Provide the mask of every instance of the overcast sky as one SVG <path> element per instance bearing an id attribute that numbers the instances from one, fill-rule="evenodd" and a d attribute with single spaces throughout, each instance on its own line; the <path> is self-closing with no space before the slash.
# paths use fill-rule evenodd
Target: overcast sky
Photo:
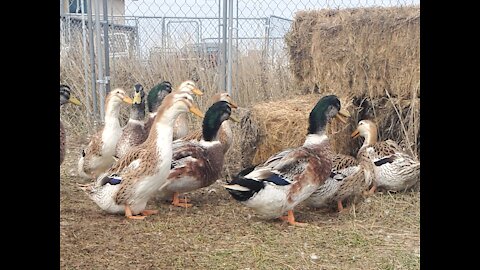
<path id="1" fill-rule="evenodd" d="M 161 46 L 162 34 L 162 17 L 176 17 L 165 20 L 165 35 L 169 46 L 180 48 L 187 43 L 192 43 L 208 41 L 215 41 L 219 34 L 219 18 L 223 14 L 223 10 L 219 10 L 219 4 L 223 4 L 223 0 L 125 0 L 125 16 L 136 16 L 135 20 L 125 22 L 128 24 L 138 26 L 140 42 L 143 53 L 148 53 L 152 48 Z M 238 36 L 244 39 L 239 42 L 239 47 L 255 49 L 263 44 L 262 40 L 265 36 L 266 19 L 270 17 L 270 32 L 271 42 L 279 42 L 278 46 L 282 46 L 283 37 L 290 27 L 290 22 L 297 11 L 327 8 L 338 8 L 384 6 L 419 5 L 419 0 L 233 0 L 234 6 L 234 15 L 244 19 L 239 20 L 238 27 Z M 269 16 L 278 16 L 273 18 Z M 181 17 L 190 17 L 189 19 Z"/>
<path id="2" fill-rule="evenodd" d="M 274 15 L 291 19 L 296 11 L 301 10 L 328 8 L 339 8 L 358 7 L 381 6 L 415 5 L 421 2 L 418 0 L 269 0 L 233 0 L 235 13 L 238 2 L 239 17 L 266 17 Z M 219 13 L 218 5 L 224 0 L 138 0 L 134 1 L 130 0 L 126 0 L 126 15 L 141 16 L 194 16 L 217 17 Z"/>

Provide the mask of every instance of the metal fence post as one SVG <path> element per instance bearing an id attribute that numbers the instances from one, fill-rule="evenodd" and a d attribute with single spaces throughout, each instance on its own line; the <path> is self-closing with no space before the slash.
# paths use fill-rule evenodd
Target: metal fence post
<path id="1" fill-rule="evenodd" d="M 103 124 L 104 120 L 104 115 L 105 113 L 104 108 L 105 92 L 103 72 L 103 55 L 101 39 L 100 18 L 100 5 L 99 1 L 101 0 L 96 0 L 95 2 L 96 6 L 95 19 L 95 26 L 97 42 L 97 52 L 98 74 L 98 78 L 97 82 L 99 83 L 99 95 L 100 99 L 99 103 L 100 107 L 100 119 Z"/>
<path id="2" fill-rule="evenodd" d="M 85 100 L 85 105 L 88 113 L 92 113 L 88 105 L 89 104 L 90 104 L 88 100 L 88 78 L 87 49 L 86 29 L 85 20 L 85 13 L 84 6 L 85 0 L 81 0 L 81 9 L 82 29 L 82 41 L 83 55 L 84 73 L 85 79 L 84 84 L 85 90 L 84 88 Z"/>
<path id="3" fill-rule="evenodd" d="M 95 63 L 94 56 L 95 58 L 94 49 L 94 43 L 92 19 L 92 5 L 91 0 L 87 0 L 88 26 L 89 39 L 90 57 L 91 74 L 92 94 L 92 106 L 94 114 L 94 116 L 93 114 L 94 120 L 98 119 L 98 109 L 97 105 L 96 88 L 96 74 Z"/>
<path id="4" fill-rule="evenodd" d="M 227 54 L 226 56 L 227 48 L 227 22 L 228 24 L 227 18 L 228 14 L 227 13 L 227 0 L 223 0 L 223 8 L 222 39 L 222 53 L 219 77 L 220 79 L 220 91 L 225 91 L 226 89 L 226 68 Z"/>
<path id="5" fill-rule="evenodd" d="M 232 69 L 233 61 L 232 63 L 233 35 L 233 0 L 229 0 L 229 16 L 228 37 L 228 56 L 226 60 L 228 64 L 227 77 L 227 90 L 230 95 L 232 95 Z"/>
<path id="6" fill-rule="evenodd" d="M 103 0 L 103 14 L 104 22 L 103 20 L 104 25 L 103 27 L 104 35 L 105 65 L 105 75 L 104 80 L 105 88 L 105 92 L 107 95 L 110 91 L 110 74 L 109 53 L 109 37 L 108 32 L 109 30 L 108 17 L 107 0 Z"/>

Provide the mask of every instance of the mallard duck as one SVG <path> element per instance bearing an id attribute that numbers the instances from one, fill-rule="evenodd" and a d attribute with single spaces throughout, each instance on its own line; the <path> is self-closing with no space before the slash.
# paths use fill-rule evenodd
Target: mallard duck
<path id="1" fill-rule="evenodd" d="M 116 146 L 117 143 L 122 131 L 119 120 L 120 106 L 123 103 L 132 104 L 133 102 L 131 98 L 127 96 L 123 89 L 118 88 L 109 92 L 105 101 L 105 122 L 104 127 L 95 134 L 85 149 L 82 150 L 82 155 L 79 160 L 78 165 L 78 171 L 79 175 L 85 178 L 91 178 L 95 179 L 99 174 L 105 171 L 113 164 Z"/>
<path id="2" fill-rule="evenodd" d="M 144 119 L 145 117 L 145 95 L 142 84 L 136 84 L 134 87 L 134 92 L 133 103 L 131 107 L 130 116 L 128 121 L 125 127 L 123 127 L 122 133 L 117 143 L 115 156 L 117 159 L 121 157 L 133 147 L 138 145 L 144 142 L 148 136 L 148 133 L 146 132 Z"/>
<path id="3" fill-rule="evenodd" d="M 362 165 L 366 168 L 366 177 L 374 184 L 367 194 L 373 194 L 378 187 L 391 191 L 399 191 L 407 189 L 416 184 L 420 177 L 420 162 L 416 160 L 401 149 L 396 142 L 389 140 L 377 142 L 377 126 L 372 120 L 361 120 L 356 129 L 352 134 L 352 139 L 360 136 L 365 138 L 364 142 L 357 154 L 357 158 Z"/>
<path id="4" fill-rule="evenodd" d="M 160 105 L 165 97 L 172 92 L 172 84 L 168 81 L 163 81 L 152 88 L 149 92 L 147 96 L 147 104 L 149 113 L 145 125 L 145 130 L 147 134 L 148 134 L 156 116 L 157 110 Z"/>
<path id="5" fill-rule="evenodd" d="M 175 122 L 174 126 L 174 130 L 173 139 L 174 140 L 181 138 L 187 135 L 188 135 L 189 130 L 188 121 L 187 115 L 184 113 L 179 115 Z M 198 95 L 202 95 L 203 93 L 196 87 L 195 83 L 191 80 L 189 80 L 182 82 L 179 87 L 176 90 L 172 91 L 177 93 L 179 92 L 192 93 Z"/>
<path id="6" fill-rule="evenodd" d="M 233 141 L 233 134 L 230 125 L 229 121 L 224 121 L 221 125 L 218 134 L 218 138 L 224 147 L 224 153 L 226 153 L 230 147 Z M 225 93 L 218 93 L 213 96 L 210 100 L 212 104 L 219 101 L 225 101 L 230 104 L 232 108 L 237 108 L 237 105 L 233 101 L 232 97 L 228 93 L 224 92 Z M 192 140 L 199 141 L 202 139 L 202 130 L 200 129 L 190 133 L 186 136 L 181 138 L 181 140 L 188 141 Z M 237 118 L 232 115 L 229 117 L 235 122 L 240 122 Z"/>
<path id="7" fill-rule="evenodd" d="M 351 156 L 342 154 L 335 154 L 332 160 L 332 169 L 330 175 L 324 183 L 305 201 L 307 205 L 318 208 L 327 207 L 334 203 L 336 203 L 339 212 L 343 212 L 344 210 L 342 202 L 348 198 L 362 193 L 368 185 L 366 182 L 363 169 L 355 158 Z"/>
<path id="8" fill-rule="evenodd" d="M 69 86 L 65 85 L 60 85 L 60 106 L 61 106 L 67 103 L 71 103 L 76 105 L 80 105 L 81 104 L 79 100 L 71 95 L 71 90 Z M 63 124 L 61 120 L 60 121 L 60 165 L 62 164 L 64 160 L 65 152 L 66 136 Z"/>
<path id="9" fill-rule="evenodd" d="M 187 208 L 193 205 L 179 200 L 178 194 L 191 191 L 211 185 L 216 180 L 220 177 L 224 161 L 225 145 L 218 140 L 219 129 L 222 123 L 231 118 L 231 108 L 235 106 L 226 101 L 218 101 L 211 106 L 207 111 L 203 120 L 202 131 L 202 139 L 199 141 L 191 141 L 177 140 L 173 142 L 173 153 L 172 166 L 167 181 L 159 190 L 159 198 L 171 197 L 173 205 Z"/>
<path id="10" fill-rule="evenodd" d="M 350 117 L 349 113 L 341 108 L 340 100 L 334 95 L 329 95 L 320 99 L 310 114 L 308 132 L 305 142 L 302 146 L 285 150 L 272 156 L 266 161 L 244 175 L 238 175 L 225 187 L 234 199 L 255 210 L 261 217 L 266 219 L 279 218 L 288 222 L 293 225 L 304 225 L 304 223 L 296 222 L 292 211 L 295 206 L 309 197 L 327 179 L 331 172 L 333 155 L 328 138 L 325 132 L 326 126 L 329 120 L 334 117 L 338 117 L 343 123 L 347 122 L 341 116 Z M 281 216 L 288 211 L 288 216 Z"/>
<path id="11" fill-rule="evenodd" d="M 172 152 L 173 124 L 177 116 L 181 113 L 189 111 L 203 118 L 202 112 L 193 104 L 193 98 L 188 93 L 170 93 L 164 100 L 157 111 L 157 115 L 146 141 L 128 152 L 113 165 L 108 171 L 97 178 L 96 182 L 85 185 L 79 185 L 100 208 L 109 213 L 116 214 L 123 214 L 130 219 L 142 219 L 149 215 L 157 213 L 157 210 L 145 210 L 147 202 L 154 193 L 165 183 L 171 166 Z"/>

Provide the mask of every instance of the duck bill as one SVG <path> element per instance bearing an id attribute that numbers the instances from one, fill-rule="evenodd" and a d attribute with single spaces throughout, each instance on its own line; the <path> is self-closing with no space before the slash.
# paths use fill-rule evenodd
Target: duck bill
<path id="1" fill-rule="evenodd" d="M 127 103 L 128 104 L 133 104 L 133 100 L 129 97 L 127 96 L 123 98 L 123 102 Z"/>
<path id="2" fill-rule="evenodd" d="M 76 98 L 72 96 L 70 96 L 69 101 L 71 103 L 77 105 L 81 105 L 81 102 Z"/>
<path id="3" fill-rule="evenodd" d="M 231 108 L 236 109 L 239 107 L 235 104 L 236 103 L 229 101 L 231 102 L 228 102 Z"/>
<path id="4" fill-rule="evenodd" d="M 192 91 L 195 95 L 202 96 L 203 94 L 203 93 L 200 89 L 196 88 L 193 88 Z"/>
<path id="5" fill-rule="evenodd" d="M 232 115 L 230 115 L 229 120 L 230 120 L 234 122 L 239 123 L 240 121 L 238 118 Z"/>
<path id="6" fill-rule="evenodd" d="M 189 109 L 191 113 L 193 113 L 195 115 L 200 116 L 198 117 L 203 118 L 204 116 L 204 115 L 197 107 L 193 106 L 191 107 L 189 108 L 191 109 Z"/>
<path id="7" fill-rule="evenodd" d="M 140 104 L 141 102 L 141 93 L 139 92 L 135 92 L 133 100 L 133 104 Z"/>
<path id="8" fill-rule="evenodd" d="M 350 113 L 346 110 L 344 109 L 340 109 L 340 111 L 336 114 L 336 118 L 343 123 L 346 124 L 347 122 L 346 118 L 347 118 L 351 117 Z"/>
<path id="9" fill-rule="evenodd" d="M 357 128 L 351 135 L 352 138 L 357 138 L 358 137 L 360 133 L 359 132 Z"/>

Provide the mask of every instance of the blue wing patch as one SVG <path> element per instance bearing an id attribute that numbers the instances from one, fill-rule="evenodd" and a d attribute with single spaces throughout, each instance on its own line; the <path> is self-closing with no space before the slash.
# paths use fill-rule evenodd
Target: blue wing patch
<path id="1" fill-rule="evenodd" d="M 122 179 L 120 178 L 122 177 L 117 177 L 119 176 L 111 178 L 109 182 L 108 183 L 112 185 L 115 185 L 120 184 Z"/>
<path id="2" fill-rule="evenodd" d="M 103 186 L 104 185 L 108 183 L 111 185 L 116 185 L 121 183 L 122 178 L 116 174 L 113 174 L 109 176 L 106 176 L 102 179 L 100 184 Z"/>
<path id="3" fill-rule="evenodd" d="M 279 175 L 275 174 L 272 174 L 272 175 L 265 179 L 263 180 L 270 182 L 271 182 L 277 185 L 282 186 L 288 185 L 291 184 L 291 183 L 283 178 Z"/>

